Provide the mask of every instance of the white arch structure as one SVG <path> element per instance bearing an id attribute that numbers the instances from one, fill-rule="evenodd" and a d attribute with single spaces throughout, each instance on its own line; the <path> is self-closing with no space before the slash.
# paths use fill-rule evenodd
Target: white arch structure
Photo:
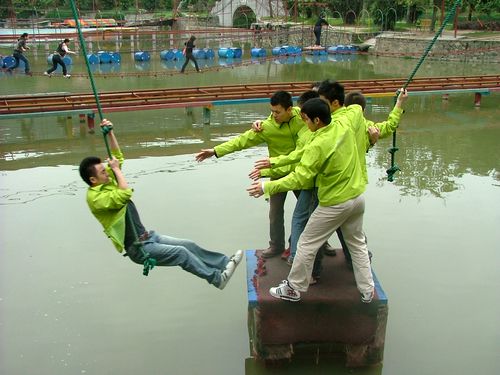
<path id="1" fill-rule="evenodd" d="M 262 17 L 281 17 L 285 16 L 285 9 L 281 0 L 218 0 L 215 4 L 210 13 L 214 16 L 218 17 L 220 26 L 228 27 L 232 27 L 235 13 L 238 8 L 245 6 L 251 9 L 256 15 L 257 21 Z"/>

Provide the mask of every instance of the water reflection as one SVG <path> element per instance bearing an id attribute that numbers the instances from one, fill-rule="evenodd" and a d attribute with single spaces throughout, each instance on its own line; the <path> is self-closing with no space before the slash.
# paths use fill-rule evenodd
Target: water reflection
<path id="1" fill-rule="evenodd" d="M 322 358 L 313 356 L 309 358 L 295 358 L 289 361 L 285 361 L 277 363 L 265 363 L 252 358 L 245 358 L 245 375 L 259 375 L 282 374 L 292 375 L 307 374 L 320 374 L 343 375 L 350 375 L 354 374 L 361 375 L 378 375 L 382 374 L 382 366 L 377 366 L 365 368 L 346 368 L 342 359 L 328 358 Z"/>
<path id="2" fill-rule="evenodd" d="M 442 198 L 449 192 L 463 189 L 458 181 L 466 174 L 491 177 L 495 181 L 500 181 L 500 149 L 495 145 L 500 136 L 500 125 L 495 119 L 499 111 L 488 103 L 489 108 L 473 108 L 471 94 L 453 98 L 453 103 L 427 98 L 411 99 L 397 136 L 397 145 L 400 149 L 396 154 L 396 162 L 402 170 L 396 174 L 395 184 L 401 187 L 401 194 L 415 196 L 430 195 Z M 388 155 L 385 151 L 391 144 L 391 140 L 384 140 L 375 148 L 370 151 L 373 164 L 380 166 L 388 166 Z M 387 112 L 378 108 L 377 112 Z M 385 180 L 382 176 L 379 184 Z M 375 114 L 374 118 L 382 115 Z"/>
<path id="3" fill-rule="evenodd" d="M 415 196 L 430 195 L 442 198 L 448 193 L 462 188 L 456 181 L 466 173 L 482 176 L 489 176 L 496 181 L 500 181 L 500 151 L 495 141 L 500 138 L 500 126 L 497 120 L 499 110 L 493 105 L 495 97 L 485 97 L 482 108 L 474 108 L 472 95 L 458 95 L 444 102 L 436 97 L 410 97 L 397 138 L 397 145 L 400 149 L 396 154 L 396 162 L 402 170 L 396 174 L 395 185 L 400 186 L 403 194 Z M 193 153 L 204 147 L 210 147 L 246 130 L 254 119 L 267 117 L 268 107 L 264 104 L 229 107 L 216 107 L 211 112 L 211 125 L 203 125 L 203 114 L 200 108 L 144 112 L 114 113 L 111 117 L 120 130 L 120 139 L 127 147 L 127 154 L 131 157 Z M 26 119 L 20 120 L 20 126 L 4 122 L 0 128 L 1 152 L 0 169 L 7 170 L 33 165 L 55 165 L 62 154 L 75 163 L 92 149 L 100 149 L 102 140 L 100 134 L 90 135 L 85 123 L 78 123 L 76 119 L 64 117 Z M 391 139 L 384 139 L 368 153 L 368 160 L 371 165 L 381 169 L 388 168 L 389 159 L 385 149 L 391 145 Z M 367 108 L 366 117 L 377 121 L 383 121 L 392 107 L 392 100 L 378 100 Z M 384 184 L 386 175 L 382 175 L 377 183 Z"/>

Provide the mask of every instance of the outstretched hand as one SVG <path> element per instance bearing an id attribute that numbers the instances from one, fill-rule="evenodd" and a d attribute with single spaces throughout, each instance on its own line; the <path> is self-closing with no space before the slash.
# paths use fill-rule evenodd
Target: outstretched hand
<path id="1" fill-rule="evenodd" d="M 249 178 L 255 181 L 259 180 L 261 176 L 261 172 L 260 169 L 258 169 L 254 168 L 249 174 Z"/>
<path id="2" fill-rule="evenodd" d="M 196 154 L 195 158 L 197 162 L 200 162 L 206 159 L 215 155 L 215 150 L 213 149 L 203 149 L 197 154 Z"/>
<path id="3" fill-rule="evenodd" d="M 254 163 L 254 167 L 257 169 L 271 168 L 271 165 L 270 158 L 266 158 L 259 160 Z"/>
<path id="4" fill-rule="evenodd" d="M 260 181 L 259 181 L 252 183 L 252 185 L 248 188 L 246 189 L 250 196 L 257 198 L 263 195 L 264 193 L 263 188 L 262 190 L 262 185 Z"/>

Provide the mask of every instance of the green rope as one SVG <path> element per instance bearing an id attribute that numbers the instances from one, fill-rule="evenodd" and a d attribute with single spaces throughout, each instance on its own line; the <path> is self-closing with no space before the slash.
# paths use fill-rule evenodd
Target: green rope
<path id="1" fill-rule="evenodd" d="M 74 0 L 70 0 L 70 4 L 77 29 L 82 53 L 86 63 L 87 70 L 98 111 L 101 122 L 104 118 L 102 109 L 90 66 L 85 45 L 85 43 L 79 20 L 77 9 Z M 143 268 L 143 275 L 148 276 L 150 270 L 156 266 L 156 259 L 150 258 L 149 254 L 145 252 L 140 241 L 134 224 L 130 215 L 130 213 L 127 209 L 127 218 L 133 231 L 134 237 L 136 240 L 134 243 L 140 250 L 144 259 Z M 107 136 L 110 131 L 111 131 L 112 127 L 104 126 L 101 129 L 109 158 L 112 158 L 112 155 Z"/>
<path id="2" fill-rule="evenodd" d="M 461 0 L 456 0 L 449 12 L 446 15 L 441 26 L 434 36 L 422 55 L 414 69 L 404 84 L 402 89 L 406 89 L 411 82 L 430 51 L 441 34 L 446 25 L 451 18 L 456 12 L 456 10 L 461 3 Z M 387 150 L 391 155 L 391 167 L 386 170 L 388 181 L 392 182 L 395 174 L 400 169 L 395 162 L 395 152 L 399 149 L 396 145 L 396 131 L 394 131 L 392 139 L 392 147 Z M 395 103 L 399 94 L 399 89 L 395 96 Z"/>

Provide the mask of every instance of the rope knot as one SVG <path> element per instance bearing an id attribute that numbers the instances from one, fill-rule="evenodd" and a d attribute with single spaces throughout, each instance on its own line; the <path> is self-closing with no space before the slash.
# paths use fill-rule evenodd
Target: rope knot
<path id="1" fill-rule="evenodd" d="M 156 259 L 150 258 L 148 255 L 144 261 L 143 275 L 146 276 L 148 276 L 150 270 L 152 270 L 157 264 L 157 263 Z"/>
<path id="2" fill-rule="evenodd" d="M 392 182 L 394 178 L 394 174 L 399 171 L 400 171 L 400 169 L 397 165 L 393 165 L 388 169 L 386 170 L 388 182 Z"/>
<path id="3" fill-rule="evenodd" d="M 113 126 L 111 125 L 104 125 L 106 126 L 101 126 L 101 130 L 104 136 L 106 136 L 113 128 Z"/>

